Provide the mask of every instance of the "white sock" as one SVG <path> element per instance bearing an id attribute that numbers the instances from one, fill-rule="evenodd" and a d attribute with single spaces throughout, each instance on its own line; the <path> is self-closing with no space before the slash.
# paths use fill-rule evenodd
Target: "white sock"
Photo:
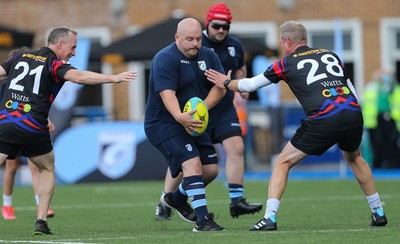
<path id="1" fill-rule="evenodd" d="M 35 195 L 35 199 L 37 207 L 39 203 L 39 197 L 36 193 Z"/>
<path id="2" fill-rule="evenodd" d="M 3 194 L 3 206 L 12 206 L 12 195 L 7 195 Z"/>
<path id="3" fill-rule="evenodd" d="M 383 210 L 379 195 L 380 194 L 376 193 L 372 195 L 366 197 L 369 204 L 372 212 L 375 212 L 376 210 L 377 209 L 382 208 Z"/>
<path id="4" fill-rule="evenodd" d="M 275 216 L 277 213 L 279 208 L 280 202 L 280 200 L 271 198 L 273 199 L 268 199 L 266 203 L 266 209 L 264 217 L 265 218 L 267 219 L 268 218 L 271 216 Z"/>

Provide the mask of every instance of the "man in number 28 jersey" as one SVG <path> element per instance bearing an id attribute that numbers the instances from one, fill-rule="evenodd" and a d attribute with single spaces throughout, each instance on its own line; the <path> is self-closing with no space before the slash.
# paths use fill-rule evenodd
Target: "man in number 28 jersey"
<path id="1" fill-rule="evenodd" d="M 277 230 L 276 216 L 287 182 L 290 169 L 309 155 L 321 155 L 332 146 L 337 144 L 342 151 L 367 199 L 372 212 L 371 226 L 385 226 L 387 222 L 375 185 L 372 173 L 367 163 L 361 155 L 359 147 L 361 142 L 363 130 L 363 121 L 361 111 L 354 88 L 351 82 L 346 76 L 342 63 L 336 54 L 328 50 L 311 48 L 307 46 L 307 30 L 301 23 L 294 21 L 287 21 L 279 27 L 281 47 L 286 56 L 280 60 L 273 63 L 263 74 L 250 78 L 238 80 L 231 80 L 225 75 L 212 70 L 205 71 L 208 79 L 221 87 L 237 91 L 254 91 L 261 87 L 282 81 L 286 82 L 303 107 L 307 119 L 301 121 L 301 125 L 278 157 L 277 163 L 272 173 L 269 184 L 268 195 L 264 217 L 252 227 L 250 231 L 269 230 Z"/>

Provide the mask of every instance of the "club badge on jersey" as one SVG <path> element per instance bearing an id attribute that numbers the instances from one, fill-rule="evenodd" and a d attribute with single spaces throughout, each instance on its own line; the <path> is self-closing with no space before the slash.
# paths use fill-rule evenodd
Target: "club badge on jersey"
<path id="1" fill-rule="evenodd" d="M 230 55 L 230 56 L 235 57 L 236 55 L 235 47 L 228 47 L 228 51 Z"/>
<path id="2" fill-rule="evenodd" d="M 207 67 L 206 64 L 206 62 L 204 61 L 198 61 L 198 65 L 200 69 L 200 70 L 205 71 Z"/>

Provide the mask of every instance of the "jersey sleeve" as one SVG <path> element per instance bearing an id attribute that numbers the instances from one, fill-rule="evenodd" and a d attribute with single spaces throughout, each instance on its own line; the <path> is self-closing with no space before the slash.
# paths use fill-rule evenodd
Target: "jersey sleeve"
<path id="1" fill-rule="evenodd" d="M 72 65 L 65 63 L 66 62 L 59 59 L 53 59 L 51 62 L 51 69 L 50 71 L 52 76 L 56 83 L 63 82 L 65 82 L 64 76 L 66 72 L 72 69 L 76 69 Z"/>
<path id="2" fill-rule="evenodd" d="M 280 60 L 276 61 L 267 68 L 264 73 L 264 76 L 273 83 L 277 83 L 282 80 L 287 81 L 287 79 L 284 72 L 285 72 L 285 65 L 287 58 L 286 60 L 286 57 Z"/>
<path id="3" fill-rule="evenodd" d="M 177 69 L 178 71 L 177 62 L 171 61 L 171 56 L 165 53 L 161 53 L 155 57 L 153 67 L 153 73 L 154 79 L 155 91 L 158 92 L 165 90 L 174 90 L 176 91 L 179 78 L 178 79 L 178 74 Z"/>

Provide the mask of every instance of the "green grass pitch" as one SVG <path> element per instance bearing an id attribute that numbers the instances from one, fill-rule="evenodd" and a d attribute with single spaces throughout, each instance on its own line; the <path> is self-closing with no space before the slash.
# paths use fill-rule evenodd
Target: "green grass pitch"
<path id="1" fill-rule="evenodd" d="M 31 187 L 20 186 L 15 188 L 13 200 L 17 218 L 15 221 L 0 220 L 0 243 L 163 243 L 230 243 L 359 243 L 399 243 L 400 223 L 400 180 L 377 180 L 376 184 L 389 222 L 386 227 L 369 227 L 370 210 L 364 195 L 355 180 L 290 180 L 283 198 L 277 218 L 279 231 L 269 232 L 251 232 L 247 230 L 264 215 L 268 178 L 264 181 L 245 181 L 245 195 L 249 202 L 263 202 L 263 210 L 253 215 L 246 215 L 233 219 L 229 214 L 229 199 L 225 183 L 221 180 L 215 181 L 206 188 L 208 208 L 218 216 L 217 223 L 226 228 L 226 232 L 192 233 L 193 225 L 185 222 L 175 213 L 170 221 L 155 221 L 155 207 L 158 202 L 163 185 L 163 181 L 144 181 L 66 185 L 57 185 L 53 200 L 52 207 L 56 212 L 56 217 L 48 219 L 49 226 L 54 234 L 45 236 L 33 236 L 36 209 Z"/>

